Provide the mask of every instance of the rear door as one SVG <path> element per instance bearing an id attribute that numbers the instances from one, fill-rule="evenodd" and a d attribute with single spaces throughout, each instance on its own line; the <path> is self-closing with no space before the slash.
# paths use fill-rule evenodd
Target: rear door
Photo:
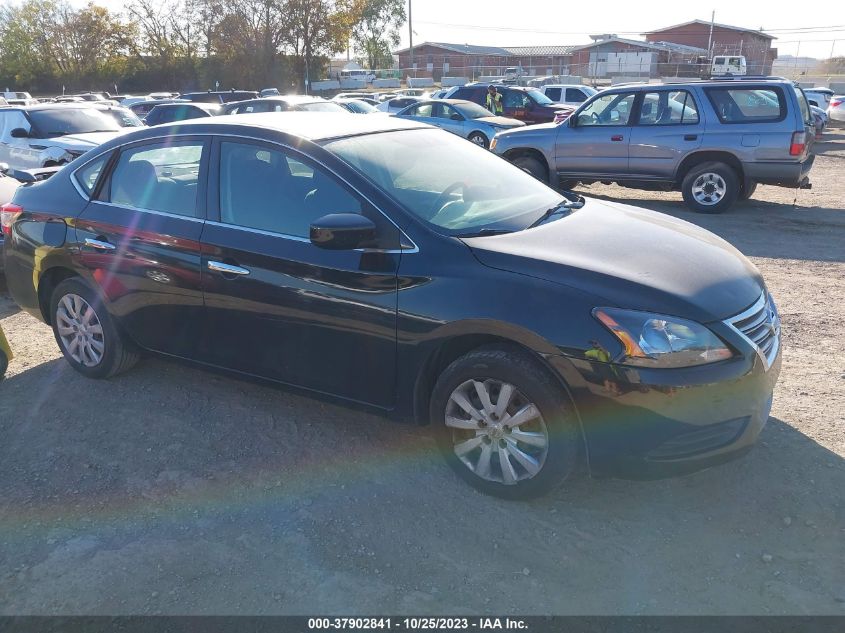
<path id="1" fill-rule="evenodd" d="M 573 115 L 566 123 L 558 126 L 555 154 L 557 170 L 561 176 L 624 176 L 628 174 L 629 146 L 631 130 L 631 119 L 637 92 L 623 92 L 598 95 L 577 116 Z"/>
<path id="2" fill-rule="evenodd" d="M 386 408 L 393 406 L 396 346 L 397 271 L 400 258 L 398 230 L 329 170 L 293 149 L 266 143 L 221 138 L 215 146 L 210 204 L 211 212 L 202 240 L 206 311 L 201 348 L 202 359 L 211 364 Z M 324 250 L 309 242 L 310 223 L 330 213 L 360 213 L 368 216 L 379 226 L 379 250 Z"/>
<path id="3" fill-rule="evenodd" d="M 202 300 L 199 238 L 203 227 L 206 173 L 210 142 L 200 137 L 182 137 L 165 141 L 146 141 L 124 147 L 112 160 L 112 166 L 103 185 L 77 220 L 76 229 L 80 261 L 89 271 L 108 302 L 110 310 L 130 336 L 143 347 L 178 356 L 193 357 L 202 316 Z M 76 174 L 84 183 L 92 178 L 80 169 Z"/>
<path id="4" fill-rule="evenodd" d="M 673 179 L 677 168 L 684 156 L 701 146 L 704 132 L 704 124 L 699 112 L 699 107 L 689 90 L 666 88 L 658 90 L 645 92 L 635 114 L 636 122 L 631 128 L 631 140 L 629 146 L 629 171 L 632 175 L 641 176 L 647 179 Z"/>

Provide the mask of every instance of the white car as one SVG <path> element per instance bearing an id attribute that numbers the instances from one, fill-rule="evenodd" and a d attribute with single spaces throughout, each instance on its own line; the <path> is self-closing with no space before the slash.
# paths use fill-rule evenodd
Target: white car
<path id="1" fill-rule="evenodd" d="M 13 169 L 32 169 L 68 163 L 93 148 L 132 129 L 123 127 L 99 106 L 76 104 L 43 104 L 29 107 L 15 106 L 0 109 L 0 163 L 6 163 Z"/>
<path id="2" fill-rule="evenodd" d="M 30 93 L 24 92 L 7 91 L 5 92 L 0 92 L 0 97 L 3 97 L 7 102 L 19 105 L 34 105 L 38 103 L 38 100 L 32 97 Z"/>
<path id="3" fill-rule="evenodd" d="M 816 105 L 823 109 L 827 109 L 834 94 L 833 90 L 825 88 L 812 88 L 803 90 L 807 99 L 812 105 Z"/>
<path id="4" fill-rule="evenodd" d="M 830 121 L 835 121 L 838 123 L 845 123 L 845 95 L 834 95 L 830 101 L 827 112 Z"/>
<path id="5" fill-rule="evenodd" d="M 553 102 L 577 107 L 599 91 L 589 86 L 578 84 L 548 84 L 537 88 L 541 91 Z"/>

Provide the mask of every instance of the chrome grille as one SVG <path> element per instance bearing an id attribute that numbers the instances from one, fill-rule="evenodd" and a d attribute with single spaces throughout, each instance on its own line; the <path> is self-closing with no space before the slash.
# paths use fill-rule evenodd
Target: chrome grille
<path id="1" fill-rule="evenodd" d="M 757 350 L 767 370 L 770 367 L 777 355 L 780 342 L 781 328 L 780 319 L 772 297 L 764 292 L 755 304 L 742 313 L 727 320 L 726 323 L 741 335 Z"/>

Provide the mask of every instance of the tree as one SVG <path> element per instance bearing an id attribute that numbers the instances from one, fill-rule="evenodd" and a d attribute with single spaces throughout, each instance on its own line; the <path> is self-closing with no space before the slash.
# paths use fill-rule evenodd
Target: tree
<path id="1" fill-rule="evenodd" d="M 360 15 L 352 30 L 353 39 L 356 47 L 365 57 L 369 68 L 373 69 L 392 66 L 392 48 L 400 42 L 399 30 L 406 21 L 405 0 L 363 0 Z"/>

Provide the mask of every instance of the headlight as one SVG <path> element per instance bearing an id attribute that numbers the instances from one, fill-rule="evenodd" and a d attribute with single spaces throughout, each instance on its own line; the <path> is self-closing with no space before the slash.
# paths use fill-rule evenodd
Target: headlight
<path id="1" fill-rule="evenodd" d="M 699 323 L 679 318 L 643 312 L 610 308 L 598 308 L 593 311 L 594 316 L 618 338 L 624 347 L 624 355 L 618 362 L 629 365 L 658 368 L 695 366 L 724 360 L 732 357 L 733 353 L 722 340 L 707 328 Z"/>
<path id="2" fill-rule="evenodd" d="M 494 137 L 491 141 L 490 143 L 489 150 L 492 151 L 494 150 L 498 142 L 496 137 Z"/>

